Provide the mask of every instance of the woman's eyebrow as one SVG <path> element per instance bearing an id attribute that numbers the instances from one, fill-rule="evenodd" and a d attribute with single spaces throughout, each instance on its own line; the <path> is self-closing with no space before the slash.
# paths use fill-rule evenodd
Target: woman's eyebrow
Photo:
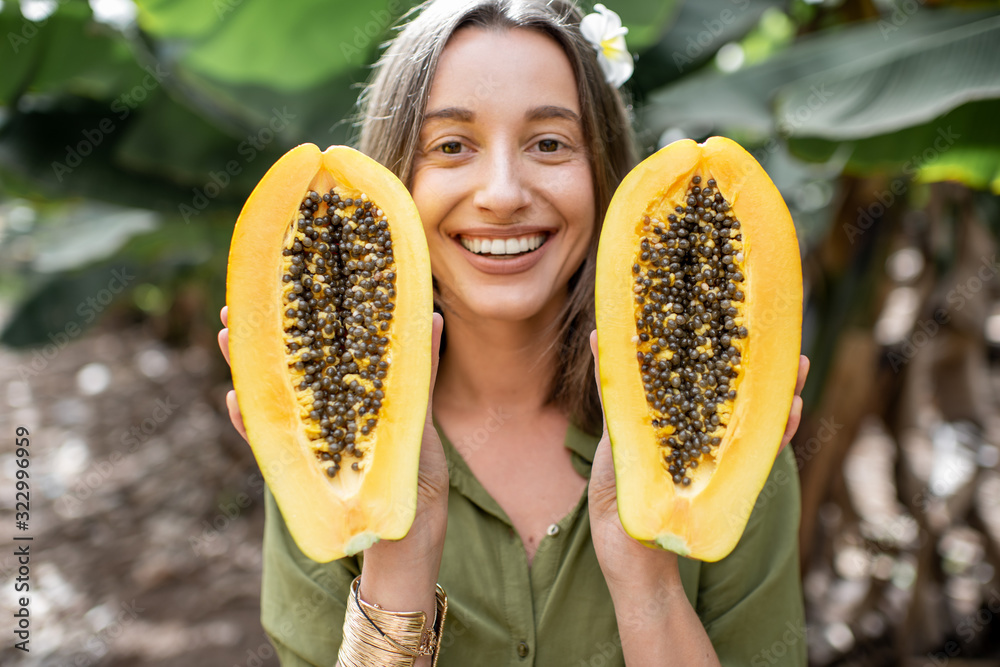
<path id="1" fill-rule="evenodd" d="M 526 120 L 531 121 L 544 120 L 556 118 L 562 118 L 578 124 L 581 123 L 581 118 L 576 112 L 564 107 L 552 105 L 547 105 L 534 108 L 526 112 Z"/>
<path id="2" fill-rule="evenodd" d="M 526 120 L 533 121 L 560 118 L 576 123 L 582 123 L 579 114 L 565 107 L 553 105 L 545 105 L 528 110 L 525 115 Z M 443 119 L 444 120 L 452 120 L 465 123 L 470 123 L 474 121 L 475 115 L 471 110 L 460 107 L 447 107 L 441 109 L 430 111 L 424 114 L 424 121 Z"/>
<path id="3" fill-rule="evenodd" d="M 452 120 L 460 122 L 469 123 L 473 122 L 475 115 L 471 110 L 459 107 L 449 107 L 432 111 L 425 113 L 424 121 L 439 119 Z"/>

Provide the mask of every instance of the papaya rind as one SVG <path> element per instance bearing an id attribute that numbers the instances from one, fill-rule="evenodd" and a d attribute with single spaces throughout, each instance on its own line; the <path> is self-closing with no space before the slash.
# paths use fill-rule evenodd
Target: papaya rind
<path id="1" fill-rule="evenodd" d="M 406 534 L 415 516 L 418 462 L 430 386 L 432 293 L 429 255 L 419 215 L 405 187 L 392 173 L 370 158 L 348 147 L 334 146 L 322 152 L 314 144 L 303 144 L 289 151 L 270 168 L 249 197 L 235 226 L 228 263 L 227 296 L 233 381 L 251 448 L 292 536 L 302 552 L 315 561 L 326 562 L 363 550 L 379 539 L 400 539 Z M 372 457 L 361 474 L 346 470 L 331 481 L 316 460 L 305 431 L 288 368 L 283 334 L 282 255 L 287 230 L 308 190 L 325 191 L 335 183 L 366 193 L 388 215 L 396 265 L 396 306 L 383 404 L 372 442 Z"/>
<path id="2" fill-rule="evenodd" d="M 602 394 L 615 467 L 619 517 L 627 533 L 637 540 L 708 562 L 718 561 L 730 553 L 740 538 L 778 452 L 794 394 L 801 342 L 802 280 L 799 250 L 793 222 L 780 193 L 754 158 L 734 141 L 714 136 L 701 145 L 689 140 L 676 141 L 653 154 L 629 173 L 618 188 L 606 214 L 598 252 L 596 292 L 596 313 Z M 636 225 L 651 203 L 685 191 L 695 173 L 714 179 L 742 225 L 746 261 L 744 290 L 747 294 L 745 323 L 749 331 L 742 358 L 743 373 L 726 435 L 716 451 L 718 465 L 691 471 L 700 476 L 690 488 L 676 486 L 662 463 L 662 450 L 656 441 L 635 355 L 635 323 L 631 267 L 635 260 Z"/>

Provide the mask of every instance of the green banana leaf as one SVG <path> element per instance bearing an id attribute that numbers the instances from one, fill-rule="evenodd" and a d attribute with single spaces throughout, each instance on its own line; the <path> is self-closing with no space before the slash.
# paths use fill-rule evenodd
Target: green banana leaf
<path id="1" fill-rule="evenodd" d="M 776 110 L 780 128 L 788 135 L 839 140 L 857 139 L 882 135 L 926 123 L 969 101 L 1000 98 L 1000 14 L 913 39 L 901 39 L 890 33 L 886 36 L 896 47 L 801 79 L 779 89 Z"/>
<path id="2" fill-rule="evenodd" d="M 861 173 L 904 171 L 922 181 L 957 180 L 977 188 L 996 188 L 1000 146 L 995 129 L 996 98 L 1000 97 L 1000 17 L 997 12 L 967 12 L 925 9 L 901 21 L 883 21 L 828 30 L 802 39 L 787 50 L 762 63 L 731 74 L 701 73 L 654 93 L 641 116 L 650 128 L 669 137 L 724 133 L 750 143 L 763 143 L 769 136 L 784 135 L 794 156 L 821 162 L 842 154 L 847 171 Z"/>
<path id="3" fill-rule="evenodd" d="M 791 3 L 786 0 L 716 0 L 709 2 L 686 1 L 682 3 L 668 29 L 659 40 L 642 53 L 637 62 L 635 74 L 630 87 L 641 92 L 657 89 L 695 71 L 710 61 L 722 46 L 730 42 L 738 41 L 759 24 L 761 16 L 769 9 L 776 8 L 786 10 Z"/>
<path id="4" fill-rule="evenodd" d="M 641 114 L 642 122 L 653 131 L 662 132 L 672 128 L 707 128 L 714 132 L 725 128 L 766 137 L 778 132 L 779 118 L 774 111 L 775 100 L 783 90 L 819 73 L 853 65 L 869 59 L 881 59 L 894 52 L 907 51 L 923 39 L 933 39 L 943 31 L 974 24 L 983 19 L 995 16 L 997 12 L 975 13 L 927 9 L 914 15 L 895 32 L 886 35 L 877 22 L 840 26 L 802 37 L 793 46 L 763 62 L 728 74 L 712 71 L 703 71 L 653 92 Z M 812 92 L 806 85 L 806 98 Z"/>
<path id="5" fill-rule="evenodd" d="M 0 34 L 4 35 L 5 48 L 0 49 L 0 105 L 9 107 L 19 102 L 24 95 L 31 106 L 52 104 L 58 96 L 74 96 L 94 100 L 112 100 L 142 84 L 143 78 L 148 74 L 136 60 L 127 42 L 113 29 L 93 20 L 89 4 L 81 0 L 67 0 L 59 4 L 52 15 L 40 22 L 29 21 L 22 16 L 18 4 L 13 2 L 4 3 L 0 13 Z"/>

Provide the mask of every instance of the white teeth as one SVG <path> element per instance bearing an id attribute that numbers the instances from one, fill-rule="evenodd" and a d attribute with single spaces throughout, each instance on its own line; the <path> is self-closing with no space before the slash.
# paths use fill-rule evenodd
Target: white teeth
<path id="1" fill-rule="evenodd" d="M 511 255 L 533 251 L 540 247 L 546 240 L 546 234 L 535 235 L 513 238 L 491 239 L 459 237 L 463 247 L 476 254 Z"/>

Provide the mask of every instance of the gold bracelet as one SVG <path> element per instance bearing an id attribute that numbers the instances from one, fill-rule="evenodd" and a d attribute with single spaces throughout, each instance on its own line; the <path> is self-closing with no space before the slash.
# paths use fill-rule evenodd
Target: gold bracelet
<path id="1" fill-rule="evenodd" d="M 343 667 L 366 667 L 370 666 L 403 667 L 412 667 L 415 658 L 422 656 L 433 656 L 431 664 L 436 666 L 447 607 L 447 595 L 440 585 L 436 586 L 436 617 L 432 628 L 426 629 L 426 614 L 422 612 L 387 612 L 376 604 L 368 604 L 359 598 L 360 575 L 352 582 L 343 631 L 343 639 L 338 658 Z"/>

